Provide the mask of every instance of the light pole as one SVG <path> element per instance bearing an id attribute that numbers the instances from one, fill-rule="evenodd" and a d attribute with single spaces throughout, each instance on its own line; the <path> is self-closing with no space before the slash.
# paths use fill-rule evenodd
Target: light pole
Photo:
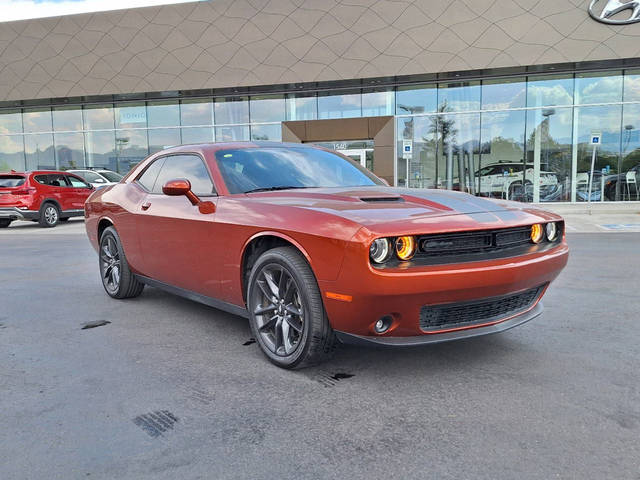
<path id="1" fill-rule="evenodd" d="M 122 151 L 124 147 L 129 141 L 129 137 L 116 137 L 116 146 L 117 150 L 116 163 L 116 169 L 119 174 L 120 172 L 120 158 Z"/>
<path id="2" fill-rule="evenodd" d="M 541 113 L 544 118 L 537 128 L 534 149 L 534 170 L 532 182 L 533 184 L 533 202 L 536 203 L 540 202 L 540 183 L 541 157 L 540 152 L 542 144 L 542 134 L 546 124 L 545 149 L 545 163 L 548 164 L 549 136 L 549 129 L 550 117 L 555 114 L 555 109 L 551 108 L 541 110 Z M 526 167 L 523 172 L 523 186 L 526 198 L 526 190 L 525 175 Z"/>
<path id="3" fill-rule="evenodd" d="M 624 156 L 626 156 L 628 147 L 630 143 L 631 134 L 635 127 L 631 124 L 624 125 L 625 133 L 625 143 L 623 149 L 623 157 L 622 162 L 624 162 Z M 620 186 L 621 183 L 619 179 L 616 183 L 616 191 L 615 196 L 618 201 L 620 197 L 620 191 L 621 187 Z M 618 173 L 618 179 L 622 174 L 622 168 Z M 626 178 L 625 181 L 626 183 Z"/>

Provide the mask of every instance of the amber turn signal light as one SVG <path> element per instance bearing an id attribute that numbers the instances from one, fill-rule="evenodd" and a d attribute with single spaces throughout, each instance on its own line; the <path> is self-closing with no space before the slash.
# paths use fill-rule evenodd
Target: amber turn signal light
<path id="1" fill-rule="evenodd" d="M 537 244 L 541 242 L 543 238 L 544 234 L 544 230 L 541 224 L 535 224 L 531 226 L 531 238 L 532 242 Z"/>
<path id="2" fill-rule="evenodd" d="M 415 253 L 416 249 L 416 242 L 414 236 L 403 236 L 397 238 L 395 246 L 397 255 L 400 260 L 408 260 L 412 258 Z"/>

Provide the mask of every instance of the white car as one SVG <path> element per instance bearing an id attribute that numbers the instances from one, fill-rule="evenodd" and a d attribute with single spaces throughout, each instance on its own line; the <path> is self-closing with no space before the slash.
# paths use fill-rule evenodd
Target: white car
<path id="1" fill-rule="evenodd" d="M 118 173 L 104 169 L 80 169 L 76 170 L 68 170 L 68 172 L 73 173 L 81 177 L 96 188 L 100 188 L 111 184 L 119 183 L 123 176 Z"/>
<path id="2" fill-rule="evenodd" d="M 480 192 L 485 193 L 502 198 L 511 199 L 514 197 L 515 190 L 517 186 L 522 186 L 524 181 L 525 190 L 532 185 L 534 174 L 533 164 L 527 164 L 524 173 L 522 163 L 514 162 L 501 162 L 488 165 L 480 169 L 476 174 L 476 178 L 480 178 Z M 557 175 L 553 172 L 541 171 L 539 178 L 541 192 L 554 189 L 558 183 Z"/>

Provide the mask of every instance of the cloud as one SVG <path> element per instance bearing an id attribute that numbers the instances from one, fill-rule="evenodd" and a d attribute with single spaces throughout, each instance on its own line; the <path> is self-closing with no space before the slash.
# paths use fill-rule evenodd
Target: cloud
<path id="1" fill-rule="evenodd" d="M 149 6 L 169 4 L 184 3 L 195 0 L 111 0 L 107 2 L 103 0 L 0 0 L 0 7 L 2 14 L 0 21 L 4 22 L 28 19 L 60 16 L 91 12 L 136 8 Z"/>

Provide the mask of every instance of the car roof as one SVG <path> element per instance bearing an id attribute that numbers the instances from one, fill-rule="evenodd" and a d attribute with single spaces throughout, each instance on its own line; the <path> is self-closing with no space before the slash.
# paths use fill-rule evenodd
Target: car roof
<path id="1" fill-rule="evenodd" d="M 69 173 L 70 172 L 65 171 L 49 170 L 35 170 L 31 171 L 25 172 L 25 174 L 31 174 L 35 175 L 42 174 L 54 174 L 65 175 Z"/>
<path id="2" fill-rule="evenodd" d="M 236 142 L 213 142 L 189 144 L 175 146 L 164 149 L 158 153 L 162 154 L 184 152 L 189 152 L 198 151 L 212 153 L 220 150 L 237 149 L 245 149 L 265 147 L 303 148 L 327 150 L 326 148 L 312 144 L 306 143 L 281 142 L 271 141 L 240 141 Z"/>

